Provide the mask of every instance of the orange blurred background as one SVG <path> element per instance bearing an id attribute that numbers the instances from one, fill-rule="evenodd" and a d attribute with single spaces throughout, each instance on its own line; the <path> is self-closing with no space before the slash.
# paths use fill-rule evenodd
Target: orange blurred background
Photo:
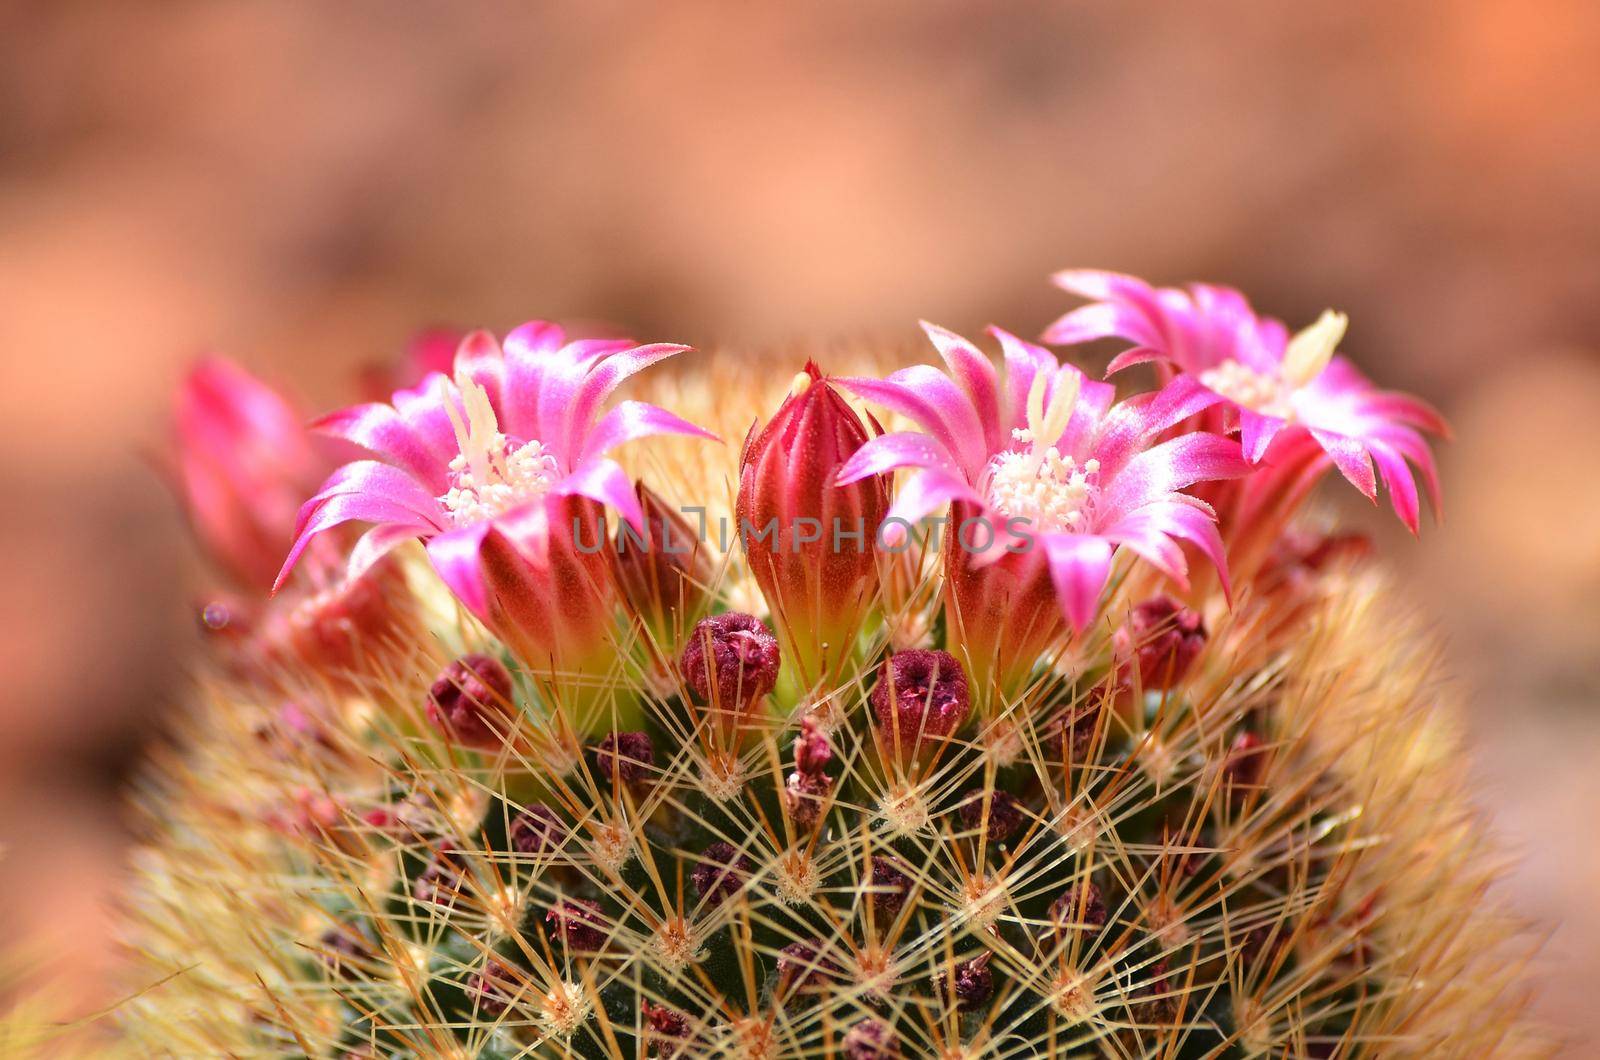
<path id="1" fill-rule="evenodd" d="M 1378 530 L 1414 601 L 1445 633 L 1464 698 L 1484 809 L 1522 863 L 1506 885 L 1517 911 L 1552 926 L 1542 1012 L 1576 1042 L 1600 1019 L 1589 997 L 1600 974 L 1600 666 L 1600 72 L 1600 7 L 1591 0 L 1460 0 L 1448 5 L 1349 0 L 1273 4 L 814 2 L 806 5 L 277 3 L 161 2 L 0 5 L 0 483 L 8 502 L 0 533 L 0 668 L 0 933 L 46 936 L 88 1002 L 103 997 L 113 948 L 106 908 L 124 849 L 119 788 L 182 686 L 194 583 L 180 521 L 154 470 L 174 379 L 196 353 L 221 350 L 295 390 L 314 411 L 336 403 L 353 370 L 396 352 L 416 327 L 442 321 L 504 328 L 532 316 L 615 320 L 637 336 L 748 351 L 844 337 L 915 343 L 918 316 L 965 331 L 996 320 L 1028 335 L 1067 306 L 1045 276 L 1067 265 L 1121 268 L 1167 283 L 1201 278 L 1242 286 L 1263 309 L 1303 324 L 1328 304 L 1352 313 L 1348 351 L 1386 384 L 1419 392 L 1445 407 L 1459 436 L 1443 453 L 1449 520 L 1414 543 L 1359 504 L 1351 518 Z"/>

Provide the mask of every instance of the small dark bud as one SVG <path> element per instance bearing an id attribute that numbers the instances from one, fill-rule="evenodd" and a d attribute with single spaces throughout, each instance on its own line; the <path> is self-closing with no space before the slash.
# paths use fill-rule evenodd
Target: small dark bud
<path id="1" fill-rule="evenodd" d="M 446 667 L 430 688 L 426 711 L 429 718 L 447 737 L 464 746 L 493 751 L 501 748 L 508 734 L 514 730 L 516 709 L 512 699 L 513 687 L 511 675 L 499 660 L 481 653 L 463 655 Z"/>
<path id="2" fill-rule="evenodd" d="M 983 824 L 987 802 L 987 826 L 984 833 L 984 841 L 990 844 L 998 844 L 1008 839 L 1018 831 L 1024 821 L 1024 812 L 1018 800 L 1008 792 L 998 790 L 992 791 L 977 790 L 968 795 L 958 807 L 958 816 L 965 829 L 976 832 Z"/>
<path id="3" fill-rule="evenodd" d="M 1075 764 L 1085 764 L 1093 745 L 1104 703 L 1096 699 L 1077 706 L 1068 714 L 1058 719 L 1052 726 L 1054 734 L 1053 742 L 1059 760 Z"/>
<path id="4" fill-rule="evenodd" d="M 1178 1013 L 1181 1000 L 1170 974 L 1170 964 L 1165 958 L 1145 969 L 1143 974 L 1148 977 L 1148 982 L 1135 993 L 1139 1000 L 1138 1009 L 1142 1018 L 1149 1023 L 1165 1023 L 1171 1021 Z"/>
<path id="5" fill-rule="evenodd" d="M 1208 634 L 1199 614 L 1164 595 L 1155 597 L 1136 606 L 1125 623 L 1113 636 L 1113 649 L 1121 664 L 1124 680 L 1131 680 L 1132 671 L 1137 670 L 1142 689 L 1151 690 L 1166 690 L 1181 682 L 1204 647 Z"/>
<path id="6" fill-rule="evenodd" d="M 681 667 L 685 681 L 697 696 L 717 710 L 737 714 L 743 713 L 771 691 L 776 684 L 780 663 L 779 644 L 771 630 L 754 616 L 735 611 L 701 619 L 695 626 L 681 657 Z"/>
<path id="7" fill-rule="evenodd" d="M 793 745 L 793 751 L 796 770 L 801 773 L 813 775 L 821 773 L 834 757 L 830 739 L 820 723 L 814 717 L 806 717 L 801 724 L 801 732 L 797 735 Z"/>
<path id="8" fill-rule="evenodd" d="M 641 1004 L 641 1013 L 644 1019 L 650 1041 L 651 1055 L 665 1060 L 683 1055 L 690 1029 L 688 1018 L 685 1014 L 644 1000 Z"/>
<path id="9" fill-rule="evenodd" d="M 473 977 L 468 985 L 467 994 L 477 1011 L 490 1018 L 498 1018 L 506 1012 L 516 999 L 523 987 L 523 977 L 509 965 L 497 958 L 491 957 Z"/>
<path id="10" fill-rule="evenodd" d="M 417 901 L 432 904 L 448 905 L 458 897 L 464 885 L 466 867 L 461 855 L 452 842 L 445 840 L 440 842 L 428 864 L 413 882 L 412 892 Z"/>
<path id="11" fill-rule="evenodd" d="M 989 966 L 992 954 L 986 951 L 978 956 L 955 966 L 952 978 L 953 985 L 947 985 L 946 973 L 941 972 L 934 975 L 934 984 L 940 995 L 948 1000 L 952 988 L 957 1009 L 961 1012 L 971 1012 L 981 1008 L 989 1002 L 994 992 L 994 978 Z"/>
<path id="12" fill-rule="evenodd" d="M 512 849 L 517 853 L 530 855 L 550 853 L 559 849 L 569 836 L 568 827 L 557 812 L 547 805 L 537 802 L 531 805 L 513 819 L 509 828 L 509 838 Z"/>
<path id="13" fill-rule="evenodd" d="M 844 1037 L 843 1054 L 846 1060 L 899 1060 L 901 1052 L 891 1029 L 884 1022 L 868 1017 L 853 1025 Z"/>
<path id="14" fill-rule="evenodd" d="M 751 869 L 751 863 L 731 845 L 725 842 L 717 842 L 708 846 L 702 854 L 700 862 L 693 870 L 691 878 L 698 894 L 712 909 L 739 893 Z"/>
<path id="15" fill-rule="evenodd" d="M 1107 912 L 1100 889 L 1090 881 L 1070 889 L 1050 904 L 1049 915 L 1052 924 L 1058 931 L 1102 928 L 1107 921 Z"/>
<path id="16" fill-rule="evenodd" d="M 809 773 L 796 770 L 787 776 L 784 797 L 786 806 L 792 819 L 798 827 L 808 830 L 814 828 L 820 818 L 834 785 L 834 779 L 825 773 Z"/>
<path id="17" fill-rule="evenodd" d="M 597 952 L 603 948 L 607 935 L 607 923 L 597 902 L 578 899 L 567 899 L 556 903 L 547 912 L 545 918 L 547 928 L 553 940 L 561 942 L 570 950 L 580 952 Z"/>
<path id="18" fill-rule="evenodd" d="M 896 917 L 911 894 L 912 886 L 910 878 L 895 859 L 885 856 L 874 856 L 871 861 L 870 878 L 874 916 L 880 925 Z"/>
<path id="19" fill-rule="evenodd" d="M 607 735 L 595 749 L 596 765 L 608 781 L 617 781 L 630 786 L 636 785 L 646 780 L 654 763 L 653 745 L 647 732 L 618 732 Z"/>
<path id="20" fill-rule="evenodd" d="M 869 698 L 886 751 L 905 762 L 915 758 L 926 746 L 949 737 L 964 723 L 970 710 L 970 696 L 965 672 L 955 657 L 944 651 L 913 649 L 894 653 L 881 666 L 877 683 Z"/>
<path id="21" fill-rule="evenodd" d="M 782 995 L 796 991 L 808 991 L 826 987 L 840 976 L 840 969 L 834 962 L 822 956 L 824 945 L 820 939 L 796 942 L 782 948 L 777 959 L 778 993 Z"/>
<path id="22" fill-rule="evenodd" d="M 366 938 L 356 926 L 347 924 L 329 930 L 322 935 L 319 941 L 321 958 L 331 974 L 344 979 L 355 979 L 362 975 L 362 966 L 375 962 L 376 956 Z"/>

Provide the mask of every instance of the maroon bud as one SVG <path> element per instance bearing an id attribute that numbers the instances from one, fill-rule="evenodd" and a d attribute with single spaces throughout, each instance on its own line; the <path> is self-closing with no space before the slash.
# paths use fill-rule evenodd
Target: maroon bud
<path id="1" fill-rule="evenodd" d="M 1049 914 L 1052 925 L 1058 930 L 1098 929 L 1106 924 L 1107 912 L 1100 889 L 1093 882 L 1087 882 L 1080 886 L 1069 889 L 1051 904 Z"/>
<path id="2" fill-rule="evenodd" d="M 778 991 L 780 995 L 794 991 L 813 990 L 825 987 L 840 976 L 841 971 L 837 964 L 823 956 L 824 944 L 820 939 L 794 942 L 781 949 L 777 961 Z"/>
<path id="3" fill-rule="evenodd" d="M 976 957 L 956 965 L 953 971 L 953 991 L 957 1010 L 963 1012 L 975 1011 L 988 1003 L 994 994 L 994 978 L 989 966 L 992 954 L 987 951 Z M 949 998 L 952 987 L 947 985 L 946 972 L 935 973 L 934 980 L 935 986 L 941 996 Z"/>
<path id="4" fill-rule="evenodd" d="M 796 736 L 793 747 L 796 770 L 804 774 L 818 775 L 834 758 L 832 747 L 828 736 L 820 723 L 814 717 L 807 717 L 802 720 L 800 733 Z"/>
<path id="5" fill-rule="evenodd" d="M 459 851 L 451 841 L 445 840 L 439 843 L 428 864 L 413 882 L 412 893 L 418 902 L 444 905 L 453 902 L 459 895 L 465 883 L 466 866 Z"/>
<path id="6" fill-rule="evenodd" d="M 607 935 L 607 923 L 598 903 L 580 899 L 560 900 L 547 911 L 545 921 L 552 939 L 564 943 L 569 950 L 581 952 L 597 952 L 603 948 Z"/>
<path id="7" fill-rule="evenodd" d="M 985 841 L 990 844 L 1002 843 L 1016 833 L 1023 823 L 1024 812 L 1018 800 L 1008 792 L 997 790 L 992 791 L 976 790 L 965 798 L 958 808 L 959 819 L 967 830 L 977 830 L 983 823 L 986 801 L 987 805 L 987 826 L 984 836 Z"/>
<path id="8" fill-rule="evenodd" d="M 1170 977 L 1170 964 L 1164 957 L 1146 969 L 1143 974 L 1149 978 L 1146 984 L 1134 993 L 1139 1000 L 1138 1009 L 1143 1019 L 1152 1023 L 1163 1023 L 1171 1020 L 1177 1014 L 1181 1000 Z"/>
<path id="9" fill-rule="evenodd" d="M 783 799 L 791 818 L 799 828 L 810 830 L 820 819 L 835 782 L 833 778 L 824 773 L 807 773 L 796 770 L 787 776 Z"/>
<path id="10" fill-rule="evenodd" d="M 1268 751 L 1260 737 L 1247 729 L 1239 733 L 1235 738 L 1226 757 L 1223 768 L 1225 781 L 1232 790 L 1233 797 L 1241 800 L 1249 796 L 1260 784 L 1267 762 Z"/>
<path id="11" fill-rule="evenodd" d="M 770 630 L 754 616 L 737 612 L 728 612 L 700 620 L 693 629 L 680 660 L 685 680 L 696 695 L 715 709 L 733 714 L 744 713 L 772 690 L 776 683 L 780 662 L 778 642 Z"/>
<path id="12" fill-rule="evenodd" d="M 875 856 L 871 859 L 870 880 L 874 916 L 880 925 L 896 917 L 911 894 L 912 882 L 896 859 L 886 856 Z"/>
<path id="13" fill-rule="evenodd" d="M 653 1056 L 665 1059 L 679 1057 L 685 1049 L 690 1030 L 688 1018 L 685 1014 L 644 1000 L 641 1004 L 641 1013 L 646 1024 Z"/>
<path id="14" fill-rule="evenodd" d="M 635 488 L 644 517 L 644 530 L 642 534 L 624 521 L 618 528 L 613 564 L 619 589 L 630 610 L 647 626 L 659 644 L 669 644 L 694 616 L 701 612 L 714 574 L 709 556 L 693 526 L 640 480 Z"/>
<path id="15" fill-rule="evenodd" d="M 559 849 L 569 836 L 569 829 L 558 813 L 546 804 L 536 803 L 531 805 L 513 819 L 509 828 L 509 836 L 512 849 L 518 853 L 531 855 L 548 853 Z"/>
<path id="16" fill-rule="evenodd" d="M 1099 699 L 1077 705 L 1069 714 L 1058 719 L 1052 726 L 1054 737 L 1053 741 L 1058 747 L 1059 760 L 1075 764 L 1082 764 L 1086 762 L 1096 736 L 1103 704 Z"/>
<path id="17" fill-rule="evenodd" d="M 946 651 L 913 649 L 894 653 L 881 666 L 878 681 L 869 697 L 886 751 L 904 762 L 910 761 L 931 744 L 947 738 L 961 727 L 970 710 L 970 698 L 966 676 L 959 662 Z"/>
<path id="18" fill-rule="evenodd" d="M 691 875 L 696 891 L 710 909 L 739 893 L 752 867 L 749 861 L 727 842 L 716 842 L 706 848 Z"/>
<path id="19" fill-rule="evenodd" d="M 899 1060 L 901 1052 L 891 1029 L 884 1022 L 868 1017 L 855 1024 L 846 1034 L 843 1044 L 843 1055 L 846 1060 Z"/>
<path id="20" fill-rule="evenodd" d="M 376 961 L 376 956 L 366 938 L 356 926 L 347 924 L 330 929 L 322 935 L 319 941 L 321 959 L 332 975 L 346 979 L 358 978 L 361 973 L 361 966 Z"/>
<path id="21" fill-rule="evenodd" d="M 502 747 L 508 734 L 515 729 L 516 708 L 512 700 L 513 686 L 511 675 L 500 661 L 482 653 L 470 653 L 449 664 L 431 686 L 426 709 L 429 719 L 444 732 L 447 737 L 464 746 L 493 751 Z"/>
<path id="22" fill-rule="evenodd" d="M 491 956 L 484 965 L 472 978 L 468 985 L 467 994 L 477 1011 L 488 1018 L 498 1018 L 508 1010 L 523 988 L 524 978 L 509 965 L 497 958 Z"/>
<path id="23" fill-rule="evenodd" d="M 628 786 L 636 785 L 646 780 L 654 763 L 653 744 L 648 734 L 641 731 L 631 732 L 615 732 L 606 736 L 595 749 L 595 759 L 598 768 L 608 781 L 614 782 L 619 781 Z"/>
<path id="24" fill-rule="evenodd" d="M 1131 680 L 1131 670 L 1137 670 L 1142 687 L 1147 690 L 1167 690 L 1181 682 L 1204 647 L 1208 634 L 1199 614 L 1164 595 L 1143 602 L 1135 607 L 1126 622 L 1113 636 L 1113 649 L 1120 662 L 1122 680 Z"/>

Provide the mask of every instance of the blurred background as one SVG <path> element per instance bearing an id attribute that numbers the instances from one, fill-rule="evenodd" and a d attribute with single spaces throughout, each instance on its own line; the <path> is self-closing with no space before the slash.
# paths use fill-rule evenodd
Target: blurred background
<path id="1" fill-rule="evenodd" d="M 1590 998 L 1600 972 L 1600 665 L 1600 4 L 1578 0 L 1053 3 L 572 4 L 57 2 L 0 2 L 0 483 L 6 497 L 0 587 L 0 931 L 43 938 L 90 1008 L 105 999 L 113 949 L 107 912 L 126 844 L 119 787 L 182 686 L 195 589 L 180 518 L 156 472 L 174 379 L 197 353 L 223 351 L 296 392 L 311 412 L 339 404 L 359 368 L 394 354 L 418 326 L 449 321 L 505 328 L 531 316 L 613 320 L 639 337 L 724 347 L 724 357 L 841 338 L 913 343 L 918 316 L 966 331 L 994 321 L 1031 335 L 1068 305 L 1045 276 L 1063 266 L 1114 267 L 1166 283 L 1202 278 L 1242 286 L 1263 309 L 1302 325 L 1328 304 L 1352 313 L 1347 351 L 1385 383 L 1435 399 L 1458 430 L 1443 455 L 1448 520 L 1415 543 L 1358 502 L 1350 517 L 1380 532 L 1414 602 L 1447 637 L 1486 814 L 1521 861 L 1505 885 L 1518 911 L 1552 927 L 1541 1011 L 1577 1044 L 1600 1017 Z"/>

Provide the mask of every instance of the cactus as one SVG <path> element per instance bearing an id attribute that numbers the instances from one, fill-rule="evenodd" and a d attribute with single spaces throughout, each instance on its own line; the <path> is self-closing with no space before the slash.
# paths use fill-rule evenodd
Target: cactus
<path id="1" fill-rule="evenodd" d="M 172 745 L 147 771 L 138 799 L 146 830 L 126 925 L 145 988 L 118 1010 L 119 1043 L 135 1056 L 578 1057 L 1489 1056 L 1540 1050 L 1524 1020 L 1520 927 L 1484 894 L 1498 866 L 1472 815 L 1429 642 L 1397 618 L 1382 574 L 1302 508 L 1307 479 L 1331 464 L 1365 490 L 1374 460 L 1408 523 L 1417 497 L 1406 460 L 1431 477 L 1423 406 L 1359 384 L 1320 324 L 1293 338 L 1210 289 L 1156 295 L 1126 277 L 1073 273 L 1065 286 L 1128 312 L 1068 315 L 1053 341 L 1128 333 L 1165 382 L 1124 402 L 1040 348 L 1005 335 L 1006 379 L 966 340 L 930 328 L 950 374 L 921 365 L 878 378 L 882 358 L 864 356 L 836 381 L 811 364 L 786 394 L 760 372 L 714 356 L 636 382 L 658 403 L 597 420 L 610 388 L 669 349 L 566 341 L 548 325 L 527 325 L 498 343 L 469 335 L 451 380 L 437 374 L 395 402 L 329 417 L 337 430 L 433 485 L 352 503 L 354 471 L 337 471 L 294 528 L 303 565 L 236 635 L 220 636 Z M 735 512 L 865 512 L 880 520 L 889 497 L 896 529 L 842 562 L 827 539 L 741 542 Z M 1036 550 L 967 555 L 918 521 L 943 503 L 1000 517 L 1038 516 Z M 1272 337 L 1287 368 L 1263 413 L 1201 383 L 1202 353 L 1270 375 Z M 259 641 L 283 608 L 309 609 L 340 636 L 319 651 L 284 653 Z M 399 426 L 426 421 L 425 394 L 440 395 L 456 480 L 434 476 Z M 681 436 L 632 446 L 631 476 L 584 442 L 598 421 L 620 442 L 659 428 Z M 518 411 L 512 377 L 537 368 L 564 403 Z M 606 577 L 588 550 L 603 504 L 621 515 Z M 324 588 L 376 578 L 384 607 L 350 610 Z M 1339 383 L 1348 421 L 1337 435 L 1300 391 L 1331 402 Z M 327 509 L 350 504 L 375 530 L 354 542 Z M 695 434 L 731 439 L 774 419 L 796 428 L 751 431 L 738 457 Z M 681 551 L 665 547 L 702 517 L 710 532 Z M 489 524 L 417 513 L 432 501 Z M 544 493 L 572 523 L 555 528 Z"/>

